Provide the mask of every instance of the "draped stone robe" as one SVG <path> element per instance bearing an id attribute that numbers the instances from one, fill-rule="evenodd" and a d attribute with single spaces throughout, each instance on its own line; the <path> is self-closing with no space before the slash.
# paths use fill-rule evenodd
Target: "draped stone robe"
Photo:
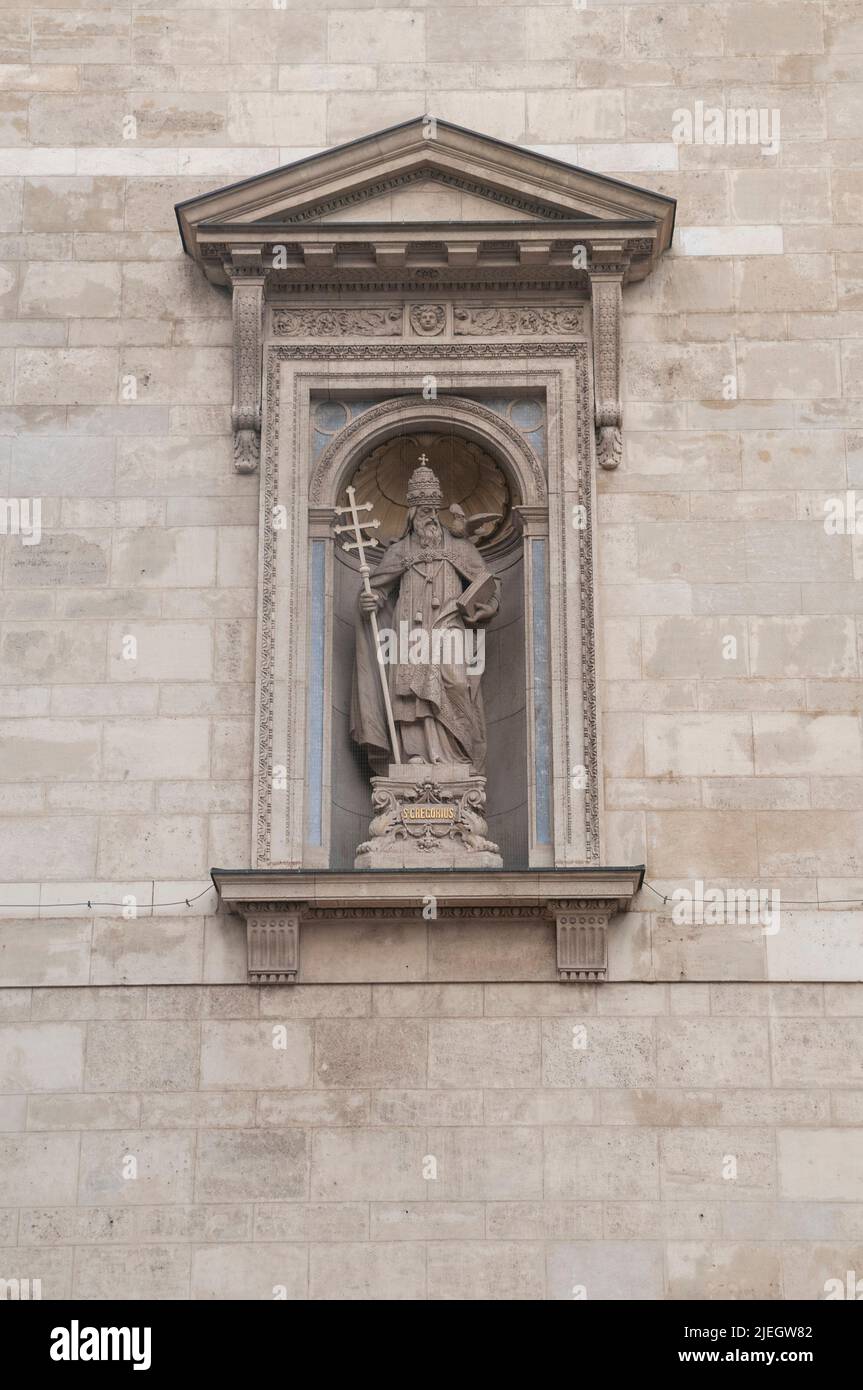
<path id="1" fill-rule="evenodd" d="M 486 733 L 479 674 L 470 672 L 466 662 L 431 660 L 427 663 L 389 663 L 385 668 L 404 763 L 414 756 L 428 762 L 470 763 L 476 772 L 484 776 L 486 757 Z M 469 584 L 490 574 L 473 542 L 453 537 L 444 527 L 438 544 L 425 547 L 414 531 L 389 546 L 369 579 L 373 590 L 387 596 L 378 613 L 379 627 L 393 629 L 396 635 L 418 629 L 430 634 L 450 627 L 468 631 L 456 602 Z M 352 696 L 351 735 L 356 742 L 367 747 L 372 763 L 392 760 L 378 663 L 370 621 L 360 612 L 356 621 L 356 656 Z M 443 655 L 454 655 L 444 642 Z M 466 640 L 461 652 L 470 655 Z"/>

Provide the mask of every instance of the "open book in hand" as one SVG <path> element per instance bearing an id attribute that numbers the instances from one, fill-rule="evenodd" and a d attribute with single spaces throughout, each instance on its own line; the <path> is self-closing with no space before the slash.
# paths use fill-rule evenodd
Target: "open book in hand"
<path id="1" fill-rule="evenodd" d="M 488 575 L 473 582 L 455 602 L 465 621 L 470 624 L 477 621 L 477 610 L 484 607 L 493 601 L 497 594 L 497 585 L 493 575 Z"/>

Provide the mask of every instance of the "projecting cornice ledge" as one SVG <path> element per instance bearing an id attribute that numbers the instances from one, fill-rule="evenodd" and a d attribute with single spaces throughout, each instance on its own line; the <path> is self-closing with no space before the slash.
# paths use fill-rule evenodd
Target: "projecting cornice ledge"
<path id="1" fill-rule="evenodd" d="M 300 924 L 313 921 L 354 920 L 371 923 L 416 916 L 463 920 L 467 931 L 473 921 L 555 922 L 558 976 L 563 980 L 603 981 L 607 973 L 607 934 L 610 917 L 625 910 L 643 882 L 644 866 L 498 871 L 361 871 L 211 870 L 223 906 L 245 918 L 250 983 L 294 983 L 299 973 Z"/>

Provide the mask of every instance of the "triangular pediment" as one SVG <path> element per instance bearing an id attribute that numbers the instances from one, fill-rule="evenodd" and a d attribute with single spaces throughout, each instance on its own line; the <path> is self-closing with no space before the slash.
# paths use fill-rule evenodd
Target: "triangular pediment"
<path id="1" fill-rule="evenodd" d="M 263 228 L 292 227 L 306 231 L 355 225 L 386 227 L 465 227 L 508 223 L 518 227 L 595 222 L 617 225 L 625 232 L 648 228 L 660 254 L 670 243 L 675 204 L 672 199 L 436 119 L 420 117 L 177 205 L 177 214 L 186 250 L 198 259 L 205 259 L 204 243 L 214 244 L 232 228 L 247 245 Z"/>

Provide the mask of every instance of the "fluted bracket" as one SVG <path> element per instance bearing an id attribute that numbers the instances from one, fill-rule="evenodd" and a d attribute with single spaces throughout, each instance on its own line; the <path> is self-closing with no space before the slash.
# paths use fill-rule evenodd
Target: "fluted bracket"
<path id="1" fill-rule="evenodd" d="M 299 941 L 302 904 L 272 903 L 239 903 L 238 910 L 245 919 L 247 939 L 248 982 L 256 984 L 292 984 L 296 982 L 299 966 Z"/>
<path id="2" fill-rule="evenodd" d="M 604 981 L 607 975 L 607 938 L 609 919 L 622 906 L 617 899 L 574 899 L 549 904 L 556 926 L 557 966 L 561 981 Z"/>

